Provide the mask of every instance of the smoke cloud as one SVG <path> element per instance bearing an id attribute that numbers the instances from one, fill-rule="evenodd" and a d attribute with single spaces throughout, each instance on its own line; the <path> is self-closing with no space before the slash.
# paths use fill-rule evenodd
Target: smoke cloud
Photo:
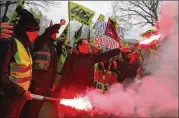
<path id="1" fill-rule="evenodd" d="M 127 116 L 140 117 L 163 117 L 161 116 L 170 117 L 178 117 L 178 1 L 163 1 L 161 8 L 161 12 L 159 21 L 160 31 L 165 38 L 167 35 L 167 39 L 163 40 L 162 46 L 158 54 L 160 59 L 154 64 L 148 64 L 146 68 L 149 72 L 152 72 L 152 75 L 142 78 L 142 83 L 139 84 L 133 83 L 125 90 L 122 89 L 122 85 L 118 84 L 112 85 L 107 94 L 100 94 L 97 90 L 91 91 L 86 95 L 89 96 L 91 102 L 96 109 L 97 114 L 103 114 L 127 117 Z M 152 65 L 160 65 L 159 69 L 156 67 Z"/>

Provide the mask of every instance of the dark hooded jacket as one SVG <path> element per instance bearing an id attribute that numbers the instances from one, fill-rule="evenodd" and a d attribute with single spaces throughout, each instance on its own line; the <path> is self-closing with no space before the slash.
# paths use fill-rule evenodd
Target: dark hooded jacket
<path id="1" fill-rule="evenodd" d="M 56 89 L 60 91 L 60 97 L 67 98 L 73 98 L 75 95 L 83 93 L 87 88 L 88 87 L 93 87 L 94 85 L 94 67 L 95 63 L 98 63 L 102 61 L 108 60 L 112 57 L 117 55 L 121 52 L 120 51 L 119 49 L 114 49 L 103 53 L 91 54 L 84 54 L 82 53 L 69 55 L 66 59 L 65 63 L 62 70 L 62 78 L 60 82 L 60 86 Z"/>
<path id="2" fill-rule="evenodd" d="M 51 37 L 55 32 L 56 34 L 59 29 L 60 29 L 60 25 L 58 24 L 56 24 L 52 26 L 47 28 L 44 33 L 35 40 L 32 50 L 32 55 L 35 55 L 33 54 L 43 48 L 43 47 L 46 42 L 50 51 L 51 58 L 50 59 L 50 64 L 48 70 L 44 71 L 46 70 L 34 69 L 33 68 L 33 72 L 32 83 L 37 83 L 40 88 L 39 84 L 40 85 L 44 88 L 44 87 L 47 88 L 51 88 L 55 80 L 56 71 L 57 65 L 57 61 L 58 57 L 56 47 L 53 41 L 53 39 L 51 39 Z M 33 62 L 35 58 L 36 57 L 33 57 Z M 60 48 L 59 46 L 58 48 Z"/>

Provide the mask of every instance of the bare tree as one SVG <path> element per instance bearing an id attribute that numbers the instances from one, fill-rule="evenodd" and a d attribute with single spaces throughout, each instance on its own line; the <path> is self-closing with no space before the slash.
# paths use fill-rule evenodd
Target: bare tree
<path id="1" fill-rule="evenodd" d="M 51 11 L 50 10 L 50 6 L 57 7 L 59 7 L 60 3 L 59 1 L 49 1 L 46 0 L 42 1 L 24 1 L 25 7 L 28 9 L 32 8 L 33 10 L 34 11 L 35 11 L 41 14 L 40 23 L 40 34 L 42 34 L 49 25 L 50 24 L 50 20 L 44 13 L 44 11 L 47 12 Z M 20 1 L 11 0 L 9 1 L 0 1 L 1 13 L 2 21 L 7 21 L 10 16 L 15 9 L 17 4 Z"/>
<path id="2" fill-rule="evenodd" d="M 162 1 L 155 0 L 157 1 L 152 0 L 150 1 L 118 1 L 112 2 L 112 11 L 111 15 L 116 18 L 119 22 L 120 25 L 126 29 L 124 30 L 128 30 L 134 27 L 142 27 L 146 25 L 149 25 L 154 26 L 156 21 L 158 20 L 159 14 L 160 5 Z"/>
<path id="3" fill-rule="evenodd" d="M 47 27 L 49 27 L 50 23 L 50 19 L 44 14 L 42 14 L 40 20 L 40 30 L 39 34 L 42 34 L 44 32 Z"/>
<path id="4" fill-rule="evenodd" d="M 41 1 L 25 1 L 25 4 L 30 7 L 33 7 L 34 9 L 39 11 L 44 10 L 44 11 L 49 12 L 50 10 L 50 6 L 56 7 L 60 7 L 59 6 L 61 3 L 58 1 L 52 1 L 45 0 Z"/>
<path id="5" fill-rule="evenodd" d="M 7 21 L 8 20 L 7 13 L 8 15 L 8 11 L 10 6 L 18 3 L 18 1 L 0 1 L 1 13 L 2 21 Z"/>
<path id="6" fill-rule="evenodd" d="M 38 11 L 40 12 L 42 10 L 47 12 L 50 11 L 50 7 L 49 9 L 50 6 L 57 7 L 61 4 L 60 3 L 59 1 L 50 1 L 45 0 L 41 1 L 24 1 L 24 4 L 28 7 L 30 7 L 34 9 L 34 11 Z M 2 20 L 8 21 L 7 20 L 7 19 L 11 12 L 15 10 L 16 4 L 19 2 L 16 0 L 10 0 L 8 1 L 0 1 L 1 13 Z"/>

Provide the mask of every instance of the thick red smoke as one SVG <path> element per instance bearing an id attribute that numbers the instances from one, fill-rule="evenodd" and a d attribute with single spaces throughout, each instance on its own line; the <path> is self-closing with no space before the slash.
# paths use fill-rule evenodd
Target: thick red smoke
<path id="1" fill-rule="evenodd" d="M 112 114 L 116 116 L 125 116 L 146 117 L 157 117 L 161 116 L 170 117 L 178 117 L 178 1 L 163 1 L 161 8 L 161 12 L 159 21 L 160 33 L 164 36 L 168 36 L 168 40 L 165 41 L 162 50 L 159 51 L 160 59 L 157 63 L 160 63 L 160 68 L 156 70 L 157 67 L 149 65 L 145 68 L 149 71 L 152 72 L 152 76 L 147 76 L 142 79 L 142 83 L 138 84 L 134 83 L 125 91 L 122 89 L 122 85 L 118 84 L 113 85 L 109 90 L 109 94 L 101 94 L 97 91 L 91 91 L 87 94 L 90 98 L 92 105 L 97 108 L 99 114 L 101 113 Z M 154 65 L 159 65 L 157 64 L 151 64 Z"/>

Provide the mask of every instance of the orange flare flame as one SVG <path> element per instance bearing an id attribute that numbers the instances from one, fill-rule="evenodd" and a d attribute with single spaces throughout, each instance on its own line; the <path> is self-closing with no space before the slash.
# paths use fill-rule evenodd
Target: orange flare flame
<path id="1" fill-rule="evenodd" d="M 60 104 L 67 106 L 70 106 L 71 107 L 79 110 L 83 110 L 87 111 L 92 109 L 92 106 L 88 98 L 89 97 L 76 97 L 78 98 L 70 99 L 62 99 L 60 100 Z"/>

